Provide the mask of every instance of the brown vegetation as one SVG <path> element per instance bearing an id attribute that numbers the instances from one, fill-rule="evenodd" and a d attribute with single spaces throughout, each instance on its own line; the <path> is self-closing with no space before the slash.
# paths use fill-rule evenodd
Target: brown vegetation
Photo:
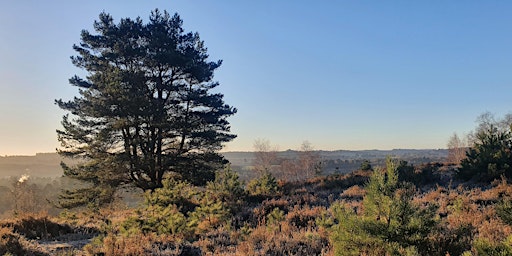
<path id="1" fill-rule="evenodd" d="M 127 208 L 121 204 L 95 210 L 67 211 L 57 217 L 50 217 L 44 214 L 19 215 L 15 218 L 3 220 L 0 224 L 0 254 L 27 255 L 262 255 L 334 255 L 332 232 L 336 221 L 333 205 L 342 204 L 362 216 L 364 209 L 362 202 L 367 195 L 367 183 L 373 171 L 358 171 L 349 174 L 316 177 L 303 182 L 277 182 L 278 193 L 263 196 L 239 195 L 237 204 L 215 204 L 215 200 L 228 195 L 220 186 L 210 185 L 208 190 L 179 190 L 181 196 L 176 202 L 189 202 L 188 211 L 183 208 Z M 422 255 L 458 255 L 464 252 L 468 255 L 483 255 L 490 250 L 506 252 L 508 239 L 512 236 L 512 228 L 499 217 L 496 211 L 496 205 L 503 200 L 512 198 L 512 186 L 506 178 L 489 185 L 481 185 L 473 183 L 462 183 L 455 187 L 444 179 L 434 179 L 435 183 L 426 184 L 416 190 L 411 202 L 421 208 L 435 204 L 435 225 L 427 228 L 431 231 L 419 245 L 436 248 L 418 252 Z M 150 229 L 159 219 L 166 220 L 166 229 Z M 178 222 L 168 222 L 170 215 L 182 224 L 174 232 L 166 231 Z M 396 251 L 405 255 L 413 249 L 404 248 Z M 232 210 L 222 211 L 217 207 L 222 206 Z M 201 194 L 212 201 L 201 199 Z M 386 250 L 376 245 L 375 250 Z"/>

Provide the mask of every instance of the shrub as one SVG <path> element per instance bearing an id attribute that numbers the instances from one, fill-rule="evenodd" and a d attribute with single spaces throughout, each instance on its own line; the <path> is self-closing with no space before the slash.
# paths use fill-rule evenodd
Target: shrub
<path id="1" fill-rule="evenodd" d="M 430 255 L 462 255 L 466 251 L 470 249 L 473 238 L 474 228 L 470 225 L 461 225 L 454 227 L 451 226 L 447 223 L 443 223 L 442 225 L 438 225 L 429 239 L 431 244 L 429 248 L 425 254 Z"/>
<path id="2" fill-rule="evenodd" d="M 179 211 L 177 206 L 173 204 L 166 207 L 155 205 L 149 206 L 137 212 L 137 215 L 129 217 L 129 218 L 120 224 L 120 230 L 123 235 L 128 236 L 141 233 L 141 231 L 145 234 L 153 233 L 160 234 L 167 234 L 175 237 L 186 238 L 190 236 L 190 229 L 187 224 L 187 219 L 185 215 Z"/>
<path id="3" fill-rule="evenodd" d="M 20 218 L 13 223 L 7 224 L 13 228 L 13 231 L 22 235 L 29 239 L 48 239 L 57 237 L 66 234 L 74 232 L 74 228 L 66 224 L 57 223 L 49 219 L 48 216 L 37 216 L 27 215 Z"/>
<path id="4" fill-rule="evenodd" d="M 234 249 L 238 242 L 235 237 L 231 234 L 231 232 L 224 227 L 219 227 L 218 229 L 212 230 L 206 233 L 196 242 L 193 244 L 200 247 L 205 254 L 210 255 L 232 255 Z"/>
<path id="5" fill-rule="evenodd" d="M 222 201 L 219 201 L 206 195 L 202 199 L 200 205 L 192 212 L 190 212 L 188 220 L 187 226 L 195 229 L 195 234 L 199 235 L 218 227 L 226 223 L 229 218 L 229 212 Z"/>
<path id="6" fill-rule="evenodd" d="M 491 181 L 498 178 L 502 175 L 508 177 L 512 177 L 512 136 L 510 132 L 497 129 L 495 126 L 491 125 L 488 129 L 479 132 L 476 137 L 476 140 L 473 146 L 467 153 L 467 158 L 463 159 L 461 163 L 461 167 L 457 172 L 458 177 L 465 180 L 469 180 L 473 178 L 480 181 Z"/>
<path id="7" fill-rule="evenodd" d="M 120 224 L 120 230 L 124 236 L 131 236 L 137 234 L 141 231 L 145 234 L 155 233 L 161 235 L 165 234 L 184 239 L 190 239 L 194 232 L 194 227 L 190 226 L 186 215 L 193 211 L 197 206 L 197 198 L 201 194 L 197 189 L 187 182 L 183 181 L 179 181 L 172 179 L 167 179 L 163 181 L 163 187 L 156 189 L 152 192 L 146 192 L 144 206 L 135 212 L 135 215 L 130 217 Z"/>
<path id="8" fill-rule="evenodd" d="M 400 182 L 408 182 L 412 183 L 416 186 L 420 186 L 432 183 L 439 179 L 439 177 L 436 173 L 442 164 L 438 163 L 430 163 L 422 165 L 418 167 L 414 167 L 413 164 L 409 165 L 407 161 L 400 161 L 399 165 L 397 166 L 397 170 Z"/>
<path id="9" fill-rule="evenodd" d="M 91 243 L 87 244 L 83 249 L 88 255 L 103 255 L 107 256 L 128 255 L 166 255 L 170 256 L 187 255 L 202 255 L 201 250 L 187 242 L 174 239 L 170 239 L 166 236 L 157 236 L 153 234 L 142 234 L 141 232 L 127 236 L 117 236 L 114 234 L 109 234 L 105 236 L 99 236 L 93 239 Z"/>
<path id="10" fill-rule="evenodd" d="M 357 185 L 355 185 L 343 191 L 343 192 L 341 195 L 342 198 L 345 198 L 351 200 L 359 200 L 363 199 L 365 194 L 366 194 L 366 190 L 365 190 L 361 187 Z"/>
<path id="11" fill-rule="evenodd" d="M 207 187 L 207 191 L 211 197 L 216 200 L 223 202 L 231 211 L 235 211 L 241 206 L 246 195 L 245 191 L 243 188 L 243 183 L 239 179 L 238 174 L 228 167 L 221 171 L 217 172 L 214 181 L 208 182 Z"/>
<path id="12" fill-rule="evenodd" d="M 134 234 L 141 230 L 146 234 L 153 233 L 161 235 L 167 234 L 182 239 L 195 239 L 197 236 L 226 223 L 230 216 L 227 204 L 220 200 L 230 198 L 229 191 L 240 192 L 237 188 L 237 177 L 226 170 L 221 178 L 217 178 L 215 182 L 209 184 L 207 191 L 202 191 L 186 182 L 182 181 L 168 180 L 164 180 L 164 187 L 157 189 L 151 193 L 146 193 L 145 205 L 135 213 L 137 214 L 129 218 L 121 224 L 121 230 L 123 234 Z"/>
<path id="13" fill-rule="evenodd" d="M 276 225 L 280 222 L 284 220 L 285 216 L 284 211 L 283 211 L 278 208 L 274 208 L 273 211 L 268 214 L 266 220 L 267 218 L 267 225 L 273 226 L 271 225 Z"/>
<path id="14" fill-rule="evenodd" d="M 512 236 L 509 236 L 506 240 L 499 242 L 492 242 L 485 239 L 479 239 L 475 240 L 473 245 L 474 249 L 477 253 L 477 255 L 492 255 L 501 256 L 512 255 Z"/>
<path id="15" fill-rule="evenodd" d="M 266 216 L 276 208 L 283 211 L 285 213 L 287 212 L 290 206 L 290 202 L 288 200 L 284 199 L 269 199 L 265 200 L 259 205 L 252 210 L 252 216 L 257 223 L 254 223 L 254 225 L 266 221 Z"/>
<path id="16" fill-rule="evenodd" d="M 437 208 L 432 206 L 422 208 L 412 203 L 415 191 L 415 187 L 410 184 L 403 184 L 399 183 L 398 171 L 394 162 L 388 158 L 386 172 L 377 170 L 372 175 L 366 187 L 367 192 L 363 200 L 364 215 L 357 215 L 352 208 L 344 204 L 333 204 L 332 209 L 334 217 L 338 223 L 331 228 L 331 240 L 336 254 L 361 255 L 410 254 L 414 255 L 418 250 L 425 251 L 429 249 L 429 242 L 427 238 L 436 225 L 435 216 Z"/>
<path id="17" fill-rule="evenodd" d="M 25 251 L 19 240 L 20 238 L 18 234 L 12 233 L 12 230 L 9 229 L 5 227 L 1 227 L 3 228 L 0 228 L 0 255 L 6 255 L 10 254 L 19 255 L 24 255 Z"/>
<path id="18" fill-rule="evenodd" d="M 495 209 L 497 214 L 503 221 L 504 222 L 509 225 L 512 225 L 512 201 L 509 199 L 505 199 L 503 200 L 502 200 L 497 204 Z"/>
<path id="19" fill-rule="evenodd" d="M 275 178 L 271 173 L 267 172 L 260 177 L 252 180 L 247 184 L 247 190 L 250 195 L 255 196 L 275 196 L 279 189 L 279 188 L 278 184 Z"/>
<path id="20" fill-rule="evenodd" d="M 333 204 L 331 207 L 336 224 L 330 230 L 330 240 L 336 255 L 364 255 L 370 253 L 369 255 L 385 255 L 388 251 L 386 244 L 383 240 L 379 238 L 380 234 L 377 233 L 376 226 L 371 227 L 371 231 L 365 229 L 366 221 L 359 216 L 358 216 L 350 209 L 342 204 Z M 383 230 L 383 227 L 378 228 Z"/>
<path id="21" fill-rule="evenodd" d="M 373 170 L 373 168 L 369 160 L 363 160 L 363 161 L 360 166 L 360 170 L 365 171 L 369 171 Z"/>
<path id="22" fill-rule="evenodd" d="M 200 194 L 198 190 L 192 185 L 185 181 L 177 180 L 170 178 L 172 179 L 165 179 L 163 182 L 163 187 L 155 189 L 154 191 L 150 191 L 146 192 L 145 197 L 145 206 L 156 206 L 167 207 L 171 205 L 176 205 L 182 213 L 186 213 L 193 210 L 197 205 L 197 198 Z"/>
<path id="23" fill-rule="evenodd" d="M 322 213 L 326 211 L 325 208 L 320 207 L 316 207 L 312 208 L 308 206 L 300 207 L 297 204 L 286 216 L 286 220 L 293 226 L 299 228 L 316 228 L 316 221 L 317 217 L 321 216 Z"/>
<path id="24" fill-rule="evenodd" d="M 236 255 L 268 255 L 272 256 L 285 255 L 292 255 L 296 256 L 303 255 L 326 255 L 325 251 L 328 246 L 328 240 L 317 233 L 293 229 L 287 229 L 283 228 L 282 230 L 270 229 L 264 226 L 258 226 L 250 233 L 247 239 L 239 244 Z"/>

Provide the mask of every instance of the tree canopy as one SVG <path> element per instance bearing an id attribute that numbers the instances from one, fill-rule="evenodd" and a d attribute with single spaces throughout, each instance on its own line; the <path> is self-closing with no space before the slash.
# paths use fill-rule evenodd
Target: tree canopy
<path id="1" fill-rule="evenodd" d="M 80 44 L 72 46 L 78 55 L 71 57 L 72 64 L 88 72 L 85 78 L 75 76 L 70 79 L 70 84 L 79 88 L 80 96 L 68 101 L 56 100 L 56 105 L 69 112 L 62 118 L 63 129 L 57 131 L 61 145 L 60 154 L 81 159 L 80 163 L 73 166 L 63 165 L 66 175 L 91 182 L 94 187 L 114 187 L 124 184 L 132 184 L 144 190 L 151 190 L 161 187 L 164 175 L 172 173 L 195 184 L 203 184 L 214 178 L 214 171 L 225 161 L 218 152 L 223 144 L 237 137 L 230 133 L 230 126 L 227 118 L 236 113 L 236 109 L 224 103 L 223 94 L 211 92 L 220 84 L 212 80 L 216 69 L 221 65 L 221 61 L 209 61 L 206 48 L 198 33 L 184 32 L 179 14 L 170 15 L 157 9 L 151 12 L 148 24 L 139 19 L 123 18 L 116 25 L 111 15 L 103 12 L 94 23 L 95 34 L 83 29 Z"/>
<path id="2" fill-rule="evenodd" d="M 491 181 L 503 175 L 510 178 L 512 175 L 512 136 L 510 132 L 500 130 L 494 126 L 490 126 L 488 130 L 478 132 L 475 138 L 473 147 L 466 153 L 467 157 L 461 161 L 461 167 L 457 173 L 460 178 L 467 180 L 474 178 L 481 181 Z"/>

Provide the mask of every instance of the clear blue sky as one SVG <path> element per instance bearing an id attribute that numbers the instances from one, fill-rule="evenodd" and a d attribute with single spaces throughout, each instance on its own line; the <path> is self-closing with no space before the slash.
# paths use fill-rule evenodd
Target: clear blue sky
<path id="1" fill-rule="evenodd" d="M 239 137 L 227 145 L 226 150 L 251 150 L 255 139 L 267 139 L 282 150 L 298 148 L 305 139 L 318 149 L 444 148 L 452 132 L 463 133 L 473 129 L 475 118 L 487 110 L 499 116 L 512 110 L 512 1 L 218 1 L 29 1 L 6 0 L 0 2 L 0 155 L 31 154 L 38 152 L 53 152 L 58 146 L 55 130 L 59 128 L 63 112 L 52 103 L 56 98 L 71 99 L 77 91 L 66 82 L 73 74 L 84 74 L 71 64 L 69 57 L 74 54 L 72 45 L 79 42 L 80 30 L 85 29 L 92 31 L 93 22 L 101 11 L 109 12 L 116 19 L 139 16 L 147 21 L 150 11 L 155 8 L 179 13 L 183 20 L 186 31 L 198 31 L 205 42 L 212 60 L 225 60 L 215 76 L 227 103 L 238 108 L 239 112 L 230 119 L 232 130 Z"/>

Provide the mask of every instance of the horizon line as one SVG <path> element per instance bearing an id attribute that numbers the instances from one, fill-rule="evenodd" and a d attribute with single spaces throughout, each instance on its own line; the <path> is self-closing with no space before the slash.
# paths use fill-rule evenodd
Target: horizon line
<path id="1" fill-rule="evenodd" d="M 315 151 L 319 152 L 321 151 L 326 152 L 347 151 L 351 151 L 355 152 L 360 151 L 383 151 L 406 150 L 448 150 L 448 148 L 395 148 L 391 149 L 337 149 L 333 150 L 321 149 L 315 149 L 311 151 Z M 6 154 L 0 155 L 0 157 L 32 157 L 43 154 L 58 154 L 58 152 L 38 152 L 34 154 L 16 154 L 10 155 Z M 227 151 L 221 151 L 218 153 L 249 153 L 258 152 L 255 150 L 231 150 Z M 293 149 L 287 149 L 285 150 L 281 150 L 269 151 L 272 152 L 279 152 L 294 151 L 298 152 L 301 150 Z"/>

